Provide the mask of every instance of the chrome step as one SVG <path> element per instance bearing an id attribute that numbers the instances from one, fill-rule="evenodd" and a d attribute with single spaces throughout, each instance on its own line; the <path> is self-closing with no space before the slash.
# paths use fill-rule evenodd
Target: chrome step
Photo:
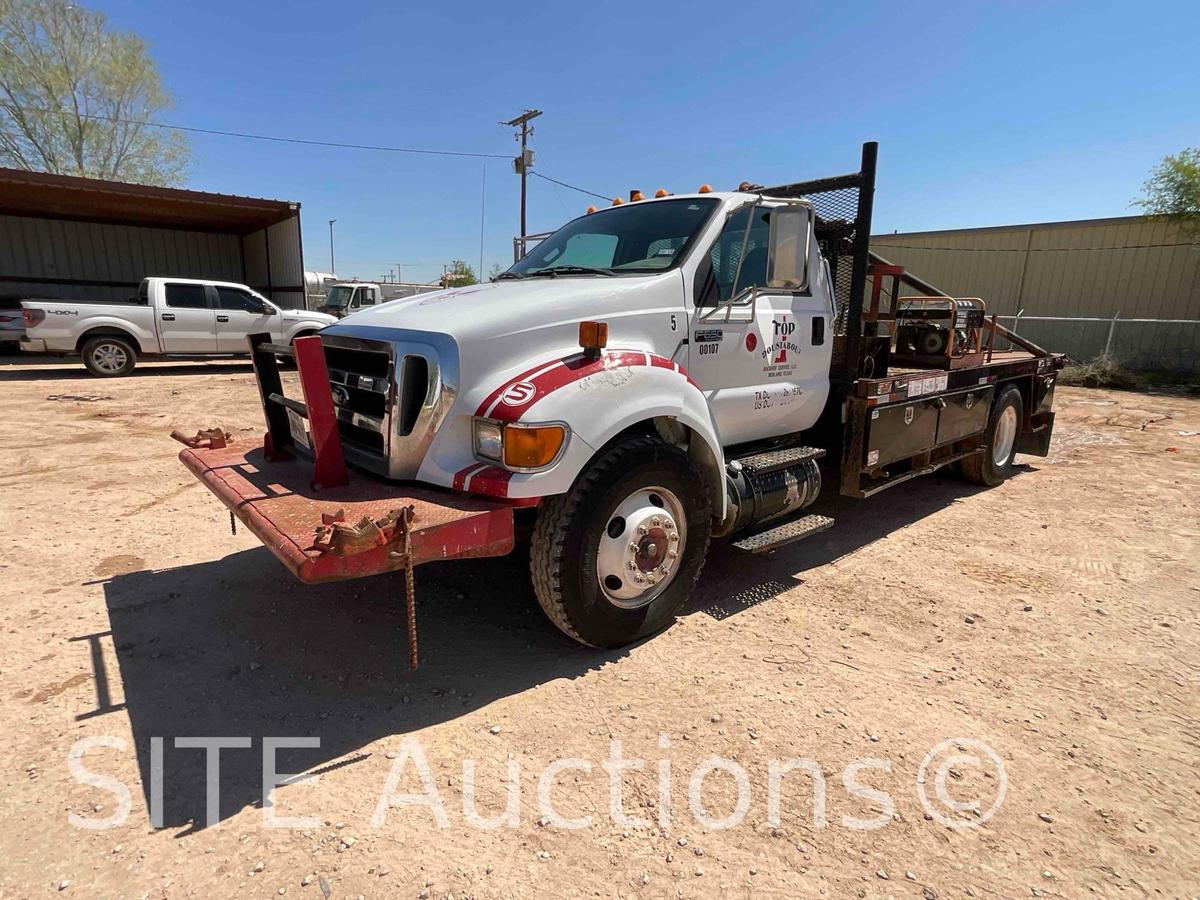
<path id="1" fill-rule="evenodd" d="M 755 553 L 764 553 L 825 531 L 833 526 L 835 520 L 825 516 L 810 514 L 749 535 L 732 542 L 733 546 L 742 550 Z"/>
<path id="2" fill-rule="evenodd" d="M 758 476 L 800 464 L 806 461 L 820 459 L 827 452 L 822 448 L 799 446 L 772 450 L 734 459 L 749 476 Z"/>

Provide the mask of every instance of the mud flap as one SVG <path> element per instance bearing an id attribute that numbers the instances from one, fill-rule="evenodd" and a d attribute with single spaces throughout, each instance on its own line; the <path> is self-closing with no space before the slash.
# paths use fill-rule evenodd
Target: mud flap
<path id="1" fill-rule="evenodd" d="M 1020 453 L 1044 457 L 1048 455 L 1054 424 L 1055 412 L 1049 411 L 1039 413 L 1034 416 L 1030 428 L 1020 434 L 1016 450 Z"/>

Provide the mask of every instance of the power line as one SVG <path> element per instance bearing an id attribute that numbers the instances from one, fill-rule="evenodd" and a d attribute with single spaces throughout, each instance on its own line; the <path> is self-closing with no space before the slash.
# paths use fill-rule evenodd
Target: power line
<path id="1" fill-rule="evenodd" d="M 187 126 L 143 120 L 127 119 L 96 114 L 78 113 L 80 118 L 111 122 L 117 124 L 135 125 L 194 133 L 274 142 L 347 149 L 459 157 L 508 159 L 508 155 L 472 152 L 357 144 L 275 136 Z M 46 113 L 76 114 L 65 109 L 57 110 L 32 107 L 21 107 L 25 110 Z"/>
<path id="2" fill-rule="evenodd" d="M 599 199 L 609 201 L 611 198 L 567 183 L 545 175 L 537 171 L 531 169 L 529 174 L 538 177 L 556 184 Z"/>

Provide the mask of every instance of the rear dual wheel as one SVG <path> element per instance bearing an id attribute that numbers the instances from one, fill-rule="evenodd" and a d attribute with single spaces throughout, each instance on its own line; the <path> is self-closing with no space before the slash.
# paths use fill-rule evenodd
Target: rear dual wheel
<path id="1" fill-rule="evenodd" d="M 703 566 L 711 530 L 711 502 L 700 475 L 683 450 L 656 437 L 638 435 L 623 439 L 601 452 L 566 494 L 549 498 L 540 506 L 531 549 L 531 574 L 539 604 L 558 628 L 580 643 L 603 648 L 623 646 L 667 627 L 687 600 Z"/>
<path id="2" fill-rule="evenodd" d="M 985 436 L 984 452 L 962 459 L 961 466 L 963 475 L 971 482 L 988 486 L 998 485 L 1011 474 L 1023 415 L 1023 401 L 1019 391 L 1014 385 L 1006 385 L 1001 391 L 992 407 Z"/>

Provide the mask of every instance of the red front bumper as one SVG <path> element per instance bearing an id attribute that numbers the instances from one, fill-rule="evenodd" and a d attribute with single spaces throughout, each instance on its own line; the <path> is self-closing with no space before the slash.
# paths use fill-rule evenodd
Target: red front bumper
<path id="1" fill-rule="evenodd" d="M 410 531 L 411 565 L 432 561 L 505 555 L 514 547 L 512 507 L 421 487 L 394 485 L 351 472 L 348 485 L 319 491 L 312 490 L 313 464 L 303 459 L 267 461 L 261 448 L 228 446 L 218 449 L 188 448 L 178 458 L 301 580 L 308 583 L 341 580 L 403 569 L 407 562 L 398 541 L 393 540 L 355 552 L 339 552 L 318 545 L 316 530 L 325 515 L 353 523 L 366 517 L 376 521 L 405 506 L 415 508 Z"/>

